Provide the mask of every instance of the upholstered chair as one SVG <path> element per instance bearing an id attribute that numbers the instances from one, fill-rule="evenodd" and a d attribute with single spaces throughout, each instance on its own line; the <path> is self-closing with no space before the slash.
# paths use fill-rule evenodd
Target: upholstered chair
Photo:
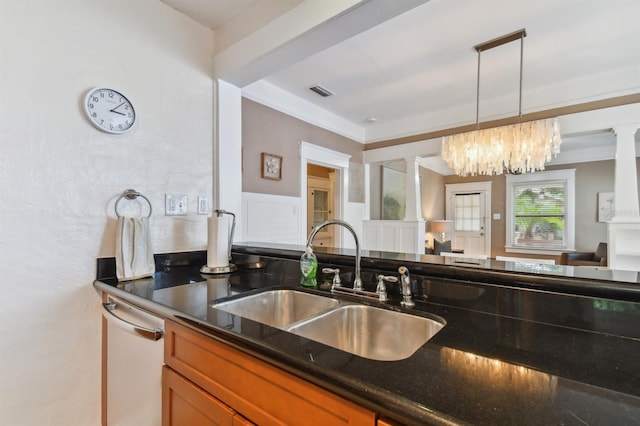
<path id="1" fill-rule="evenodd" d="M 600 242 L 595 252 L 583 252 L 563 253 L 561 254 L 560 263 L 562 265 L 585 266 L 607 266 L 607 243 Z"/>

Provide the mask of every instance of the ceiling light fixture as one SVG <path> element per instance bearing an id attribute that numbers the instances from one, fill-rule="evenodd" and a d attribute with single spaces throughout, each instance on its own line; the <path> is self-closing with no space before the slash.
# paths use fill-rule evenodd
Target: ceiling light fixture
<path id="1" fill-rule="evenodd" d="M 523 58 L 523 41 L 526 34 L 525 28 L 473 47 L 478 53 L 477 87 L 476 100 L 476 130 L 443 137 L 442 146 L 442 157 L 449 167 L 453 169 L 457 175 L 463 176 L 472 175 L 498 175 L 505 172 L 516 174 L 544 170 L 546 162 L 551 160 L 560 150 L 561 138 L 556 118 L 544 119 L 485 129 L 480 129 L 479 116 L 480 68 L 481 52 L 520 39 L 520 69 L 518 118 L 522 120 L 522 80 Z"/>

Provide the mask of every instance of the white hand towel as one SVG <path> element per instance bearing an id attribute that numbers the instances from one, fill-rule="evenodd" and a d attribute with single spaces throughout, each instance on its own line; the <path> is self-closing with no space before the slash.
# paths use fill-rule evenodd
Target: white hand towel
<path id="1" fill-rule="evenodd" d="M 118 221 L 116 243 L 116 274 L 119 281 L 132 280 L 145 277 L 153 276 L 155 270 L 155 266 L 151 241 L 148 218 L 139 218 L 119 217 Z"/>

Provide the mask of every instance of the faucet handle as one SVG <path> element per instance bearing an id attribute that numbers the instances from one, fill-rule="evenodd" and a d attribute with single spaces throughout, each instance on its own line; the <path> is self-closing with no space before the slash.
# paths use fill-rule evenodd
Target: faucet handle
<path id="1" fill-rule="evenodd" d="M 381 274 L 377 276 L 378 281 L 377 284 L 376 292 L 379 296 L 379 302 L 385 302 L 388 300 L 386 288 L 384 281 L 394 283 L 398 282 L 398 278 L 394 276 L 385 276 Z"/>
<path id="2" fill-rule="evenodd" d="M 324 268 L 323 267 L 322 272 L 326 274 L 331 273 L 335 274 L 334 275 L 332 282 L 332 289 L 336 287 L 340 287 L 341 285 L 341 280 L 339 275 L 340 273 L 340 269 L 336 268 Z"/>

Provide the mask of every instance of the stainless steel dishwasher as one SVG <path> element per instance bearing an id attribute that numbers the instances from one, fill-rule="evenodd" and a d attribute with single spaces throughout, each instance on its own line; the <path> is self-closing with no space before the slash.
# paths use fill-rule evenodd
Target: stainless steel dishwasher
<path id="1" fill-rule="evenodd" d="M 119 298 L 108 296 L 108 301 L 103 304 L 103 316 L 107 319 L 106 336 L 106 404 L 107 426 L 157 426 L 161 424 L 161 375 L 163 362 L 164 320 Z"/>

